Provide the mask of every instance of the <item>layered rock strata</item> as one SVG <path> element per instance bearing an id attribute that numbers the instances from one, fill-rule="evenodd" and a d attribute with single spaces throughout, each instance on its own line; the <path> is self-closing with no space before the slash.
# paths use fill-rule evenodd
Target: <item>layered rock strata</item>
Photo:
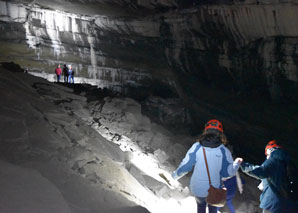
<path id="1" fill-rule="evenodd" d="M 172 90 L 171 96 L 175 93 L 181 97 L 190 96 L 196 97 L 197 81 L 229 90 L 241 95 L 270 97 L 274 100 L 296 100 L 298 75 L 297 70 L 297 58 L 298 28 L 294 20 L 298 20 L 297 5 L 295 1 L 287 2 L 263 2 L 259 1 L 199 4 L 189 1 L 183 5 L 177 1 L 156 1 L 152 2 L 138 1 L 134 2 L 120 1 L 114 1 L 114 12 L 111 8 L 104 10 L 108 3 L 104 1 L 85 2 L 85 6 L 78 7 L 84 1 L 65 2 L 64 7 L 61 1 L 56 1 L 50 4 L 45 1 L 37 1 L 31 4 L 12 3 L 1 1 L 0 6 L 1 23 L 0 27 L 1 61 L 13 61 L 34 71 L 52 73 L 56 64 L 72 64 L 76 71 L 76 75 L 96 84 L 103 87 L 109 87 L 122 92 L 127 92 L 127 87 L 139 88 L 149 88 L 153 85 L 157 88 L 169 88 L 162 92 L 167 93 Z M 119 7 L 126 3 L 125 12 L 119 12 Z M 149 90 L 146 95 L 157 91 Z M 127 9 L 135 12 L 127 14 Z M 94 13 L 96 7 L 100 14 Z M 77 13 L 70 13 L 71 8 Z"/>

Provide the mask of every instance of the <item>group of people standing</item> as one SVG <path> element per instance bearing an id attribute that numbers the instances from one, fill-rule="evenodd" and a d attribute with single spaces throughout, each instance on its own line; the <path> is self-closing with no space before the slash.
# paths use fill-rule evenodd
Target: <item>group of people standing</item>
<path id="1" fill-rule="evenodd" d="M 67 83 L 74 83 L 74 71 L 71 65 L 68 65 L 68 67 L 65 63 L 62 71 L 61 67 L 59 63 L 56 69 L 55 68 L 55 73 L 57 77 L 57 82 L 60 82 L 62 72 L 64 76 L 64 82 Z"/>
<path id="2" fill-rule="evenodd" d="M 266 145 L 265 149 L 266 161 L 261 165 L 254 165 L 244 161 L 240 158 L 233 159 L 231 152 L 227 147 L 227 139 L 223 132 L 223 127 L 220 121 L 213 119 L 206 123 L 203 133 L 187 152 L 185 157 L 182 161 L 179 166 L 172 174 L 173 179 L 179 179 L 193 169 L 193 173 L 190 182 L 190 190 L 197 200 L 197 213 L 205 213 L 208 206 L 209 213 L 216 213 L 218 208 L 207 203 L 206 200 L 210 186 L 208 176 L 210 173 L 211 185 L 216 188 L 222 188 L 223 184 L 227 189 L 227 204 L 231 213 L 235 212 L 232 202 L 239 180 L 237 172 L 239 168 L 248 175 L 261 180 L 262 186 L 262 193 L 260 197 L 260 208 L 262 208 L 264 213 L 270 213 L 297 212 L 297 206 L 281 195 L 280 191 L 287 175 L 286 166 L 289 161 L 289 155 L 276 140 L 272 140 Z M 207 167 L 208 163 L 209 171 Z"/>

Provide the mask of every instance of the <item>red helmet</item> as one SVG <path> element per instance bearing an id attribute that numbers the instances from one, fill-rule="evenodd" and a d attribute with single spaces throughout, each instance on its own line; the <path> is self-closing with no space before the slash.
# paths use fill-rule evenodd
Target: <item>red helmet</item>
<path id="1" fill-rule="evenodd" d="M 221 122 L 215 119 L 208 121 L 205 126 L 205 130 L 213 128 L 212 129 L 220 130 L 219 131 L 223 133 L 223 127 Z"/>
<path id="2" fill-rule="evenodd" d="M 282 146 L 278 145 L 276 140 L 272 140 L 270 141 L 269 141 L 265 148 L 265 155 L 267 155 L 267 150 L 273 148 L 282 148 Z"/>

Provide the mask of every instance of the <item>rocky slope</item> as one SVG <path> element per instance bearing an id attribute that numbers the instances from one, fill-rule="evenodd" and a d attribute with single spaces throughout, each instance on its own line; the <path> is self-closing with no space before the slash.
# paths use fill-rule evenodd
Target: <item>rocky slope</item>
<path id="1" fill-rule="evenodd" d="M 117 97 L 89 85 L 69 85 L 52 83 L 40 78 L 19 72 L 12 73 L 0 66 L 0 97 L 5 104 L 0 105 L 0 126 L 2 130 L 0 134 L 0 183 L 1 187 L 0 198 L 1 212 L 56 212 L 90 213 L 107 212 L 117 213 L 128 212 L 145 213 L 149 212 L 158 213 L 167 211 L 176 212 L 196 212 L 195 198 L 191 196 L 188 188 L 190 175 L 179 179 L 180 183 L 172 181 L 168 183 L 164 177 L 170 177 L 170 173 L 176 168 L 193 142 L 197 138 L 174 132 L 154 122 L 142 113 L 142 106 L 135 100 L 125 97 Z M 243 195 L 238 194 L 234 201 L 237 212 L 260 212 L 258 205 L 258 199 L 259 193 L 256 189 L 258 182 L 242 175 L 246 182 Z M 160 100 L 154 105 L 165 109 L 164 105 L 165 100 Z"/>

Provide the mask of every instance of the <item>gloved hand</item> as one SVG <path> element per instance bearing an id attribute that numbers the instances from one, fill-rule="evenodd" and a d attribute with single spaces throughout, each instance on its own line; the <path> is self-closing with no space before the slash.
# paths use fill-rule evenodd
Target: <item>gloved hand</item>
<path id="1" fill-rule="evenodd" d="M 243 158 L 237 157 L 234 162 L 236 162 L 240 164 L 243 162 Z"/>

